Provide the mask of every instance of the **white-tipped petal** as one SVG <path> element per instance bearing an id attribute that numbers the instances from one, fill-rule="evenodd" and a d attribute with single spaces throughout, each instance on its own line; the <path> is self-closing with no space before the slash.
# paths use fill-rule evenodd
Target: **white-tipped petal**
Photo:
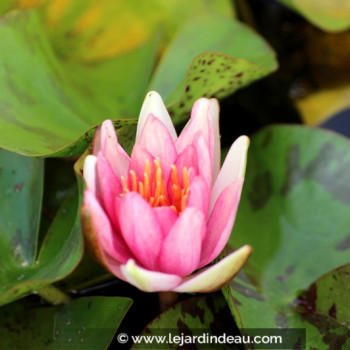
<path id="1" fill-rule="evenodd" d="M 156 117 L 165 125 L 169 132 L 174 142 L 176 141 L 177 135 L 173 124 L 169 114 L 160 95 L 154 91 L 150 91 L 147 95 L 142 106 L 138 122 L 136 134 L 136 144 L 139 143 L 140 137 L 141 137 L 141 133 L 146 121 L 149 114 L 153 114 Z"/>
<path id="2" fill-rule="evenodd" d="M 212 190 L 211 198 L 210 203 L 209 214 L 210 214 L 214 206 L 217 199 L 222 191 L 231 183 L 239 178 L 243 179 L 245 174 L 248 147 L 250 142 L 248 136 L 240 136 L 233 144 L 230 149 L 226 157 L 222 167 L 214 184 Z"/>
<path id="3" fill-rule="evenodd" d="M 216 264 L 203 269 L 183 281 L 174 291 L 181 292 L 212 292 L 219 289 L 236 275 L 243 266 L 249 257 L 253 249 L 249 245 L 245 245 L 218 262 Z"/>
<path id="4" fill-rule="evenodd" d="M 88 155 L 85 160 L 84 163 L 83 172 L 83 176 L 86 182 L 87 188 L 93 192 L 94 194 L 96 191 L 96 169 L 97 157 L 93 155 Z"/>
<path id="5" fill-rule="evenodd" d="M 137 266 L 134 260 L 130 259 L 126 265 L 121 265 L 121 271 L 123 275 L 127 281 L 141 290 L 147 292 L 168 291 L 172 290 L 179 285 L 182 279 L 180 276 L 153 271 L 145 269 L 141 267 Z"/>
<path id="6" fill-rule="evenodd" d="M 212 121 L 213 130 L 214 138 L 214 154 L 213 175 L 213 180 L 214 182 L 219 173 L 220 169 L 220 165 L 221 145 L 220 141 L 219 120 L 219 112 L 220 108 L 219 105 L 218 100 L 214 99 L 210 99 L 209 115 Z"/>

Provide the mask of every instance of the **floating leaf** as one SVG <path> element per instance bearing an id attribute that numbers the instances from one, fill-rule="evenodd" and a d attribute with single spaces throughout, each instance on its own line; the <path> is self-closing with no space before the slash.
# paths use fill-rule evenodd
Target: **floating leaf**
<path id="1" fill-rule="evenodd" d="M 235 332 L 235 325 L 227 307 L 225 300 L 219 295 L 216 294 L 203 297 L 196 297 L 188 299 L 178 303 L 173 307 L 164 312 L 147 326 L 141 334 L 147 336 L 167 336 L 170 332 L 172 337 L 184 335 L 195 335 L 199 336 L 204 334 L 213 335 L 222 335 L 226 330 L 231 334 Z M 133 349 L 154 349 L 155 344 L 143 344 L 134 344 Z M 178 345 L 169 343 L 162 345 L 162 349 L 175 349 Z M 232 347 L 225 347 L 225 344 L 220 344 L 224 350 Z M 127 344 L 132 345 L 132 342 Z"/>
<path id="2" fill-rule="evenodd" d="M 157 33 L 161 31 L 160 42 L 163 49 L 183 22 L 199 13 L 216 13 L 231 18 L 232 8 L 230 1 L 211 2 L 200 0 L 194 0 L 190 2 L 183 0 L 168 2 L 161 0 L 152 0 L 137 2 L 128 2 L 108 0 L 101 0 L 97 2 L 92 0 L 77 0 L 71 1 L 51 0 L 46 3 L 42 11 L 46 28 L 55 49 L 61 56 L 66 57 L 71 61 L 86 62 L 93 62 L 123 54 L 144 44 Z"/>
<path id="3" fill-rule="evenodd" d="M 316 125 L 327 120 L 335 114 L 346 108 L 350 106 L 350 87 L 342 87 L 340 88 L 320 91 L 303 98 L 296 101 L 296 105 L 300 112 L 303 119 L 307 124 L 312 125 Z"/>
<path id="4" fill-rule="evenodd" d="M 322 30 L 334 32 L 344 30 L 350 27 L 350 3 L 346 0 L 321 0 L 323 1 L 315 0 L 310 0 L 306 1 L 302 0 L 278 0 L 302 15 L 308 20 Z"/>
<path id="5" fill-rule="evenodd" d="M 304 292 L 298 297 L 300 311 L 307 313 L 315 313 L 322 314 L 333 319 L 349 329 L 350 327 L 350 311 L 349 307 L 350 299 L 350 265 L 347 264 L 324 275 L 317 280 Z M 338 249 L 347 249 L 350 243 L 349 240 L 338 246 Z"/>
<path id="6" fill-rule="evenodd" d="M 157 90 L 165 100 L 176 122 L 188 117 L 188 113 L 194 101 L 201 97 L 216 97 L 221 98 L 226 96 L 254 81 L 274 71 L 277 67 L 274 52 L 265 41 L 246 26 L 235 21 L 218 16 L 199 16 L 192 19 L 183 26 L 163 57 L 156 71 L 151 84 L 151 89 Z"/>
<path id="7" fill-rule="evenodd" d="M 83 249 L 79 219 L 77 215 L 78 201 L 76 191 L 72 192 L 67 198 L 58 212 L 46 235 L 41 247 L 38 247 L 38 237 L 41 207 L 43 172 L 43 160 L 21 156 L 1 149 L 0 154 L 0 189 L 3 199 L 0 203 L 1 210 L 0 223 L 0 304 L 7 303 L 44 286 L 64 277 L 72 271 L 81 259 Z"/>
<path id="8" fill-rule="evenodd" d="M 62 349 L 72 350 L 87 349 L 99 349 L 103 350 L 107 349 L 111 341 L 116 330 L 132 302 L 130 299 L 118 297 L 87 297 L 77 299 L 63 306 L 49 307 L 34 307 L 21 302 L 13 303 L 0 309 L 0 326 L 1 346 L 2 350 L 19 349 L 51 350 Z"/>
<path id="9" fill-rule="evenodd" d="M 311 346 L 317 348 L 328 341 L 334 342 L 349 336 L 349 330 L 335 321 L 321 315 L 301 314 L 296 308 L 296 296 L 318 278 L 329 271 L 349 261 L 348 246 L 350 221 L 350 188 L 349 183 L 350 163 L 350 141 L 331 132 L 299 126 L 275 126 L 263 129 L 253 137 L 248 157 L 246 180 L 233 233 L 230 239 L 230 245 L 237 247 L 243 244 L 250 244 L 254 251 L 243 275 L 239 278 L 232 281 L 230 288 L 226 290 L 226 296 L 230 301 L 231 310 L 244 327 L 253 328 L 273 327 L 307 328 L 307 348 Z M 237 312 L 233 306 L 233 300 L 236 300 Z M 329 338 L 322 340 L 323 335 Z"/>
<path id="10" fill-rule="evenodd" d="M 72 154 L 70 146 L 88 130 L 107 119 L 126 118 L 137 117 L 146 89 L 154 58 L 155 42 L 149 43 L 114 59 L 90 65 L 79 65 L 73 62 L 64 62 L 56 56 L 45 34 L 43 25 L 36 11 L 12 11 L 0 20 L 0 88 L 1 92 L 0 103 L 0 147 L 31 156 L 52 154 L 59 151 L 59 155 Z"/>

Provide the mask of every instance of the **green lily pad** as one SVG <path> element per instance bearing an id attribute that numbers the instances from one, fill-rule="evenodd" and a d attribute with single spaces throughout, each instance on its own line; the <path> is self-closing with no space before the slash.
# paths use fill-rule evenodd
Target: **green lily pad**
<path id="1" fill-rule="evenodd" d="M 253 253 L 241 277 L 234 279 L 229 287 L 225 289 L 225 294 L 240 326 L 250 328 L 282 327 L 307 329 L 307 348 L 312 347 L 322 349 L 329 343 L 333 344 L 349 336 L 349 329 L 335 320 L 318 314 L 303 313 L 299 311 L 297 296 L 319 277 L 349 261 L 350 196 L 349 176 L 350 170 L 350 141 L 332 132 L 300 126 L 273 126 L 264 129 L 253 137 L 249 152 L 245 184 L 235 226 L 229 242 L 233 248 L 249 243 L 253 248 Z"/>
<path id="2" fill-rule="evenodd" d="M 0 304 L 7 303 L 64 277 L 71 272 L 80 261 L 83 250 L 79 218 L 77 214 L 78 204 L 78 198 L 76 190 L 69 194 L 60 208 L 49 229 L 40 248 L 38 244 L 38 237 L 41 207 L 43 175 L 43 160 L 21 156 L 1 149 L 0 154 L 1 171 L 0 176 L 0 190 L 4 199 L 0 202 L 1 211 L 0 230 Z"/>
<path id="3" fill-rule="evenodd" d="M 335 1 L 329 0 L 322 1 L 314 0 L 302 1 L 304 0 L 278 0 L 302 15 L 313 24 L 319 28 L 326 31 L 335 32 L 344 30 L 350 27 L 350 8 L 348 0 L 339 0 Z"/>
<path id="4" fill-rule="evenodd" d="M 298 296 L 298 306 L 300 310 L 306 313 L 313 313 L 322 314 L 326 317 L 329 317 L 338 322 L 349 329 L 350 327 L 350 310 L 349 306 L 350 300 L 350 264 L 347 264 L 324 275 L 314 282 L 308 289 Z"/>
<path id="5" fill-rule="evenodd" d="M 199 16 L 193 18 L 182 27 L 163 57 L 154 74 L 150 87 L 160 93 L 168 106 L 175 122 L 188 118 L 188 114 L 194 101 L 201 97 L 213 97 L 222 98 L 245 86 L 250 83 L 267 75 L 277 69 L 277 64 L 274 52 L 266 42 L 249 28 L 237 21 L 219 16 Z"/>
<path id="6" fill-rule="evenodd" d="M 12 11 L 0 19 L 0 49 L 1 53 L 0 64 L 0 88 L 1 92 L 0 103 L 0 147 L 19 153 L 32 156 L 40 156 L 54 154 L 62 156 L 75 154 L 85 146 L 75 146 L 76 151 L 72 153 L 72 145 L 75 141 L 79 144 L 90 134 L 89 130 L 106 119 L 121 119 L 137 117 L 144 97 L 152 66 L 155 52 L 155 39 L 125 54 L 112 59 L 87 65 L 64 61 L 56 55 L 48 39 L 40 16 L 35 10 L 27 11 Z M 132 94 L 127 86 L 132 86 Z M 87 135 L 83 136 L 88 131 Z"/>
<path id="7" fill-rule="evenodd" d="M 112 339 L 115 332 L 127 311 L 131 305 L 132 301 L 128 298 L 114 297 L 87 297 L 77 299 L 63 306 L 49 307 L 35 307 L 23 302 L 16 302 L 1 308 L 0 311 L 0 324 L 1 348 L 4 350 L 27 349 L 33 349 L 37 350 L 46 349 L 52 350 L 63 349 L 71 350 L 88 349 L 99 349 L 103 350 L 107 349 Z"/>
<path id="8" fill-rule="evenodd" d="M 210 295 L 190 298 L 176 304 L 171 308 L 162 313 L 159 317 L 153 320 L 143 331 L 140 335 L 147 336 L 166 336 L 167 341 L 170 332 L 172 338 L 183 335 L 183 336 L 198 335 L 196 336 L 211 335 L 222 335 L 226 330 L 233 334 L 235 325 L 228 309 L 224 298 L 219 294 L 212 294 Z M 156 343 L 150 344 L 145 343 L 134 344 L 131 342 L 127 345 L 133 345 L 132 349 L 153 349 L 157 348 L 168 349 L 177 349 L 179 345 L 174 342 L 169 341 L 158 347 Z M 232 349 L 224 344 L 219 344 L 224 349 Z M 188 348 L 193 348 L 194 344 L 188 346 Z"/>

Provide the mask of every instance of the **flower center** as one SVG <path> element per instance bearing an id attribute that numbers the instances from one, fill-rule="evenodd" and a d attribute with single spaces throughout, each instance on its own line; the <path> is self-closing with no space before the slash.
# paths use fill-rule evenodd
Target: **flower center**
<path id="1" fill-rule="evenodd" d="M 130 191 L 137 192 L 153 207 L 169 206 L 171 208 L 178 214 L 184 210 L 187 204 L 190 189 L 189 188 L 189 173 L 187 168 L 183 166 L 182 173 L 182 185 L 180 182 L 177 166 L 173 165 L 171 167 L 170 182 L 170 186 L 167 188 L 164 177 L 161 165 L 161 161 L 158 159 L 154 159 L 153 175 L 152 177 L 151 165 L 150 161 L 146 159 L 143 176 L 143 181 L 138 179 L 134 170 L 129 170 L 128 181 L 121 175 L 121 179 L 123 190 L 119 197 L 121 197 Z M 168 188 L 172 191 L 168 194 Z"/>

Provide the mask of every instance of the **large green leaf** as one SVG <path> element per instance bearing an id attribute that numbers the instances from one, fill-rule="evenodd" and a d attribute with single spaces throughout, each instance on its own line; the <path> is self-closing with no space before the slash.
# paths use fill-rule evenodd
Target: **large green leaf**
<path id="1" fill-rule="evenodd" d="M 182 27 L 163 57 L 156 71 L 151 84 L 151 89 L 158 90 L 167 103 L 171 107 L 170 111 L 175 121 L 183 120 L 187 115 L 194 101 L 201 97 L 213 97 L 222 98 L 245 86 L 253 81 L 263 77 L 275 70 L 277 66 L 274 52 L 265 41 L 246 26 L 236 21 L 219 16 L 198 16 L 193 18 Z"/>
<path id="2" fill-rule="evenodd" d="M 302 15 L 312 23 L 321 29 L 333 32 L 345 30 L 350 27 L 350 3 L 346 0 L 310 0 L 306 1 L 302 0 L 278 0 Z"/>
<path id="3" fill-rule="evenodd" d="M 166 336 L 168 341 L 169 332 L 172 336 L 193 335 L 200 336 L 204 334 L 213 335 L 221 335 L 226 331 L 232 334 L 236 333 L 234 329 L 235 325 L 223 297 L 217 294 L 204 296 L 191 298 L 178 303 L 173 307 L 163 313 L 149 324 L 140 335 L 147 336 Z M 133 349 L 178 349 L 178 344 L 169 342 L 157 346 L 155 340 L 152 345 L 145 342 L 138 344 L 134 344 Z M 226 347 L 222 343 L 222 349 L 231 348 L 230 346 Z M 198 348 L 193 343 L 190 347 Z"/>
<path id="4" fill-rule="evenodd" d="M 76 191 L 72 192 L 63 203 L 49 229 L 40 248 L 38 246 L 38 238 L 42 193 L 43 171 L 43 160 L 29 158 L 6 151 L 1 149 L 0 154 L 1 171 L 0 176 L 0 189 L 3 197 L 0 203 L 0 267 L 1 271 L 0 278 L 0 305 L 9 302 L 64 277 L 72 271 L 81 259 L 83 250 L 79 218 L 77 214 L 78 204 L 78 197 Z"/>
<path id="5" fill-rule="evenodd" d="M 0 92 L 0 147 L 31 156 L 51 154 L 61 150 L 60 155 L 65 155 L 64 148 L 70 145 L 92 127 L 100 123 L 106 118 L 116 119 L 136 117 L 143 99 L 153 63 L 155 48 L 155 40 L 115 58 L 97 63 L 86 65 L 63 61 L 56 56 L 46 36 L 42 22 L 37 12 L 33 11 L 12 11 L 0 19 Z M 71 148 L 67 147 L 67 153 L 71 152 Z"/>
<path id="6" fill-rule="evenodd" d="M 349 140 L 329 131 L 296 126 L 272 126 L 264 129 L 253 137 L 249 153 L 246 180 L 234 230 L 229 244 L 236 247 L 247 243 L 252 245 L 254 252 L 241 277 L 234 280 L 226 291 L 226 296 L 230 301 L 231 309 L 242 326 L 250 328 L 274 327 L 307 328 L 307 345 L 321 349 L 326 348 L 326 342 L 337 342 L 349 336 L 349 330 L 334 319 L 318 314 L 301 313 L 297 306 L 301 303 L 296 300 L 297 295 L 322 275 L 333 269 L 350 261 L 348 248 L 350 220 L 350 144 Z M 237 312 L 233 304 L 233 300 L 236 300 Z"/>
<path id="7" fill-rule="evenodd" d="M 335 320 L 349 329 L 350 323 L 350 310 L 349 306 L 350 300 L 350 264 L 347 264 L 324 275 L 317 280 L 303 293 L 298 297 L 299 305 L 301 311 L 316 313 L 322 314 Z M 344 245 L 338 247 L 341 249 L 347 248 L 349 241 Z"/>
<path id="8" fill-rule="evenodd" d="M 34 307 L 22 302 L 12 303 L 0 309 L 0 324 L 1 350 L 14 350 L 18 349 L 35 350 L 47 349 L 52 350 L 70 349 L 75 350 L 98 349 L 103 350 L 107 349 L 112 339 L 115 332 L 132 302 L 130 299 L 118 297 L 88 297 L 77 299 L 63 306 L 49 307 Z"/>

